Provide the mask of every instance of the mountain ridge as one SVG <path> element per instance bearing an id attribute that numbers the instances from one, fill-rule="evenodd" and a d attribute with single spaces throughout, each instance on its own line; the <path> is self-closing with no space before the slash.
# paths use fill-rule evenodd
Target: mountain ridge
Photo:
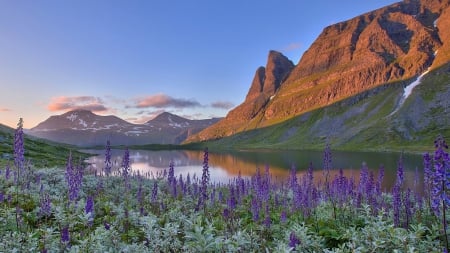
<path id="1" fill-rule="evenodd" d="M 322 108 L 382 86 L 401 82 L 406 86 L 427 70 L 433 70 L 445 65 L 450 59 L 450 2 L 435 0 L 411 0 L 396 3 L 326 27 L 305 53 L 272 95 L 259 100 L 247 100 L 248 97 L 254 98 L 250 91 L 255 91 L 254 82 L 262 77 L 262 69 L 258 68 L 245 101 L 228 113 L 224 119 L 187 139 L 186 143 L 220 139 L 239 133 L 271 126 L 302 115 L 311 111 Z"/>
<path id="2" fill-rule="evenodd" d="M 196 133 L 219 120 L 219 118 L 202 120 L 191 120 L 166 112 L 159 115 L 143 124 L 134 124 L 113 115 L 101 116 L 87 110 L 73 110 L 62 114 L 50 116 L 50 117 L 36 126 L 26 131 L 30 135 L 58 142 L 80 146 L 88 146 L 105 145 L 107 138 L 115 145 L 133 145 L 156 144 L 178 144 L 185 140 L 191 134 Z"/>

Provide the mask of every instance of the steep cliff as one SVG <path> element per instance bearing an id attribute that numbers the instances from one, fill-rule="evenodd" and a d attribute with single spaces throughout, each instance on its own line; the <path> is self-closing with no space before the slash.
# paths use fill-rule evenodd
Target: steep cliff
<path id="1" fill-rule="evenodd" d="M 327 27 L 323 31 L 301 58 L 295 67 L 290 65 L 288 60 L 271 51 L 267 67 L 258 69 L 245 101 L 229 113 L 226 118 L 187 140 L 190 142 L 217 139 L 245 131 L 270 126 L 352 97 L 374 89 L 379 86 L 400 83 L 405 86 L 427 70 L 437 69 L 450 61 L 450 2 L 438 0 L 410 0 L 394 4 Z M 269 63 L 274 62 L 275 58 L 280 60 L 269 68 Z"/>

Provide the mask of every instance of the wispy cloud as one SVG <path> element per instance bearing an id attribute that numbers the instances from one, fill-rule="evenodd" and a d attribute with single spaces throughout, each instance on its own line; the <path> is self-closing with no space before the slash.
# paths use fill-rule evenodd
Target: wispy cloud
<path id="1" fill-rule="evenodd" d="M 136 99 L 135 102 L 137 103 L 132 107 L 139 108 L 170 108 L 168 107 L 179 108 L 200 107 L 201 105 L 200 103 L 192 99 L 188 99 L 174 98 L 164 94 L 155 94 L 157 95 L 152 95 Z"/>
<path id="2" fill-rule="evenodd" d="M 0 112 L 7 112 L 12 111 L 10 109 L 6 108 L 1 108 L 0 106 Z"/>
<path id="3" fill-rule="evenodd" d="M 282 49 L 283 52 L 287 52 L 294 51 L 301 48 L 302 46 L 302 44 L 297 42 L 293 42 L 295 43 L 291 43 Z"/>
<path id="4" fill-rule="evenodd" d="M 226 110 L 230 109 L 234 107 L 234 104 L 230 102 L 224 101 L 216 101 L 211 104 L 211 107 L 216 108 L 224 109 Z"/>
<path id="5" fill-rule="evenodd" d="M 47 109 L 50 111 L 65 111 L 78 109 L 82 109 L 89 110 L 95 112 L 101 112 L 108 111 L 108 109 L 100 98 L 91 96 L 77 96 L 73 97 L 61 96 L 52 98 L 50 104 L 48 104 Z"/>

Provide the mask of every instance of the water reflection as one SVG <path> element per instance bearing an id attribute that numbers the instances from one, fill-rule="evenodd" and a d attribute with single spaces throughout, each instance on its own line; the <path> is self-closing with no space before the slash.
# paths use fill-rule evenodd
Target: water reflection
<path id="1" fill-rule="evenodd" d="M 323 171 L 322 152 L 304 151 L 252 151 L 226 152 L 218 153 L 210 150 L 209 157 L 210 175 L 213 182 L 226 183 L 240 173 L 242 177 L 247 178 L 255 174 L 257 167 L 263 171 L 265 167 L 269 166 L 272 177 L 276 180 L 286 179 L 289 175 L 289 171 L 292 166 L 296 166 L 299 176 L 305 173 L 311 162 L 314 169 L 314 177 L 317 182 L 323 180 Z M 175 169 L 175 174 L 185 176 L 189 173 L 191 177 L 195 174 L 199 178 L 202 173 L 203 151 L 183 151 L 179 150 L 167 151 L 156 151 L 130 150 L 130 156 L 132 171 L 142 174 L 157 174 L 168 169 L 170 161 L 174 161 Z M 376 179 L 381 165 L 385 168 L 384 188 L 389 189 L 394 184 L 398 162 L 401 154 L 382 153 L 340 152 L 333 151 L 333 171 L 329 174 L 332 179 L 341 168 L 347 177 L 354 176 L 358 180 L 361 166 L 365 162 Z M 405 181 L 406 186 L 413 189 L 416 167 L 422 182 L 422 159 L 420 155 L 403 155 L 403 161 Z M 100 155 L 91 157 L 88 161 L 93 169 L 100 172 L 104 166 L 104 151 L 92 151 Z M 123 150 L 112 150 L 113 169 L 118 170 L 122 160 Z"/>

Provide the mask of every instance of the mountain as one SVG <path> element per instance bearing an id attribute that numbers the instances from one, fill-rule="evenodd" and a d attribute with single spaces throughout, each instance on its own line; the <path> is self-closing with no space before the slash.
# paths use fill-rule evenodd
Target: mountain
<path id="1" fill-rule="evenodd" d="M 52 116 L 27 132 L 31 135 L 58 142 L 81 146 L 105 145 L 107 138 L 111 141 L 113 145 L 131 145 L 154 144 L 177 144 L 183 141 L 191 134 L 196 133 L 218 121 L 218 119 L 202 120 L 190 120 L 168 113 L 163 113 L 155 118 L 143 124 L 133 124 L 114 116 L 101 116 L 85 110 L 74 110 L 60 115 Z"/>
<path id="2" fill-rule="evenodd" d="M 447 76 L 446 65 L 450 60 L 450 2 L 438 0 L 408 0 L 391 5 L 364 14 L 349 20 L 326 27 L 294 67 L 283 64 L 289 60 L 273 61 L 274 55 L 281 59 L 286 58 L 279 53 L 270 51 L 266 70 L 272 64 L 285 71 L 278 71 L 276 75 L 279 83 L 267 93 L 262 92 L 260 84 L 270 76 L 261 67 L 257 71 L 245 101 L 231 111 L 223 120 L 188 138 L 187 142 L 214 140 L 244 132 L 261 132 L 268 128 L 282 126 L 284 121 L 303 119 L 314 112 L 337 106 L 348 106 L 360 103 L 366 98 L 371 97 L 375 94 L 380 94 L 380 90 L 388 90 L 396 94 L 382 93 L 392 98 L 390 108 L 384 108 L 398 118 L 388 124 L 402 123 L 400 119 L 410 118 L 404 124 L 411 121 L 420 121 L 419 114 L 415 119 L 403 114 L 408 110 L 395 110 L 399 103 L 406 106 L 408 101 L 404 101 L 400 98 L 405 94 L 402 87 L 411 84 L 427 71 L 435 70 L 443 75 Z M 305 140 L 320 133 L 324 136 L 333 134 L 332 123 L 323 119 L 320 113 L 313 123 L 322 126 L 306 132 Z M 346 135 L 353 136 L 359 134 L 359 129 L 354 129 L 354 133 L 347 130 Z M 341 122 L 347 119 L 333 116 L 332 118 Z M 442 113 L 448 110 L 448 105 L 444 104 Z M 449 83 L 441 83 L 444 91 Z M 290 128 L 289 134 L 294 134 L 295 130 Z M 424 104 L 424 106 L 434 106 L 434 103 Z M 276 145 L 275 140 L 266 142 Z M 439 84 L 426 83 L 433 87 Z M 412 93 L 416 93 L 418 89 L 414 89 Z"/>

